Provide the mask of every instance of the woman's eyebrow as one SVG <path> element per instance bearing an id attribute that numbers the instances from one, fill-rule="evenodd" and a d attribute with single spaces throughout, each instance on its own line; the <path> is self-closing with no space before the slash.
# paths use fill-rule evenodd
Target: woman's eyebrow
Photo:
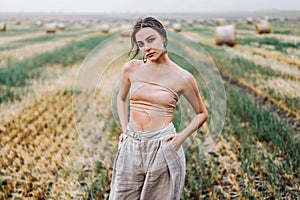
<path id="1" fill-rule="evenodd" d="M 147 40 L 151 37 L 156 35 L 152 35 L 148 36 L 145 40 Z M 138 43 L 139 42 L 143 42 L 141 41 L 135 41 Z"/>
<path id="2" fill-rule="evenodd" d="M 153 36 L 154 36 L 156 35 L 151 35 L 147 37 L 146 40 Z"/>

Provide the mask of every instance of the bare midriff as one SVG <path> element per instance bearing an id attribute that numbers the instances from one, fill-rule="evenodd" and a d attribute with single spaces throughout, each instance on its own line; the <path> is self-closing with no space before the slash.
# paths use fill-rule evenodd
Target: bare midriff
<path id="1" fill-rule="evenodd" d="M 132 130 L 143 131 L 149 131 L 158 129 L 169 124 L 172 120 L 172 116 L 178 100 L 178 96 L 176 92 L 169 88 L 163 85 L 151 82 L 138 81 L 133 83 L 130 94 L 130 115 L 129 126 Z"/>
<path id="2" fill-rule="evenodd" d="M 171 122 L 172 120 L 172 116 L 158 116 L 138 111 L 132 110 L 131 109 L 130 114 L 129 126 L 132 130 L 145 131 L 149 131 L 161 128 L 161 127 L 165 126 Z"/>

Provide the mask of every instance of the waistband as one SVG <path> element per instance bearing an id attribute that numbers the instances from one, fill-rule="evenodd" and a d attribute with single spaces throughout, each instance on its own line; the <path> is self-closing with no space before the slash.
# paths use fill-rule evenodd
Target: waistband
<path id="1" fill-rule="evenodd" d="M 146 141 L 160 139 L 160 140 L 165 139 L 163 138 L 171 133 L 176 133 L 176 130 L 173 123 L 171 122 L 168 124 L 158 129 L 149 131 L 140 131 L 132 130 L 127 124 L 127 128 L 125 134 L 126 135 L 135 140 L 140 141 Z"/>

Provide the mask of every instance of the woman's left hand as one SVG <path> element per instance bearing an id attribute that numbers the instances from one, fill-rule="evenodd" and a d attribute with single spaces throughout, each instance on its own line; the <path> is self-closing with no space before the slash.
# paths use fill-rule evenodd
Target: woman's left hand
<path id="1" fill-rule="evenodd" d="M 163 140 L 166 142 L 167 142 L 171 140 L 171 144 L 176 151 L 180 148 L 181 145 L 184 140 L 181 135 L 182 134 L 172 134 L 168 136 Z"/>

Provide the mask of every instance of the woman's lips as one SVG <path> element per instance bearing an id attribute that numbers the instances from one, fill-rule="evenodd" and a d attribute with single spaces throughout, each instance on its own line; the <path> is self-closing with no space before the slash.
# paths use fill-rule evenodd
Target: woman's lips
<path id="1" fill-rule="evenodd" d="M 154 52 L 147 54 L 147 57 L 150 58 L 156 53 Z"/>

